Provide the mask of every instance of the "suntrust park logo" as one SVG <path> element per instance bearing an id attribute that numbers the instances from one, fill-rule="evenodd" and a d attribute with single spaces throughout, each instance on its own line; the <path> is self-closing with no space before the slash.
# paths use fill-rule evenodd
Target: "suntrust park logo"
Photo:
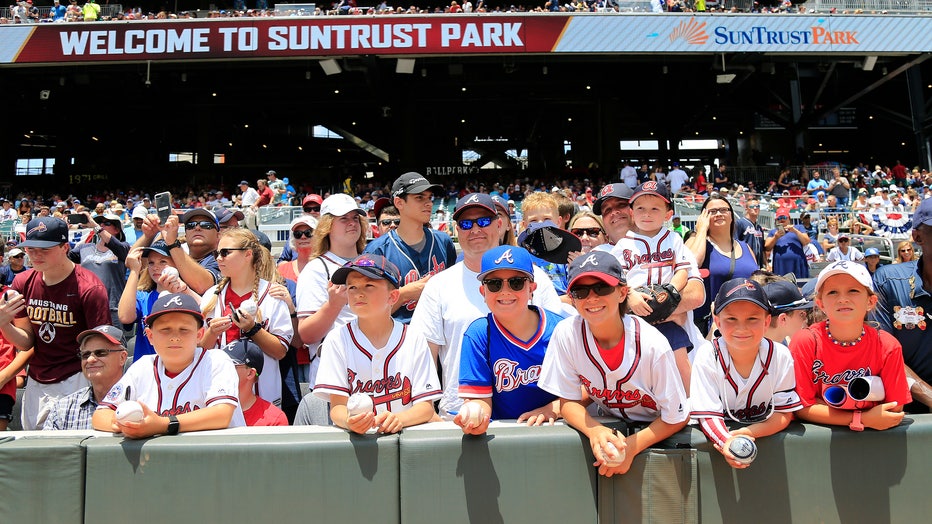
<path id="1" fill-rule="evenodd" d="M 733 29 L 723 25 L 714 27 L 711 31 L 712 43 L 719 45 L 757 45 L 772 46 L 799 45 L 860 45 L 858 31 L 833 31 L 819 25 L 804 29 L 791 30 L 783 29 L 771 29 L 767 26 L 760 25 L 747 28 Z M 704 45 L 708 43 L 710 35 L 706 28 L 706 22 L 699 22 L 693 17 L 686 21 L 681 22 L 670 32 L 669 39 L 671 43 L 682 40 L 691 45 Z M 819 18 L 817 22 L 821 24 L 824 20 Z"/>

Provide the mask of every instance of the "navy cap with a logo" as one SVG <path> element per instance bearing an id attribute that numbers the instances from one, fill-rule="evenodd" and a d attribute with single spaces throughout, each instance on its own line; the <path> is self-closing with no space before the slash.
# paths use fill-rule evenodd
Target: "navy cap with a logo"
<path id="1" fill-rule="evenodd" d="M 665 185 L 662 183 L 654 181 L 646 181 L 638 186 L 629 200 L 632 202 L 638 198 L 645 195 L 652 195 L 660 198 L 668 203 L 670 202 L 669 193 Z"/>
<path id="2" fill-rule="evenodd" d="M 763 289 L 774 311 L 778 313 L 797 310 L 810 309 L 813 307 L 813 302 L 804 298 L 798 286 L 792 282 L 785 280 L 780 280 L 763 285 Z"/>
<path id="3" fill-rule="evenodd" d="M 369 278 L 387 280 L 396 288 L 400 288 L 400 272 L 394 264 L 382 256 L 374 254 L 363 254 L 354 259 L 335 271 L 331 278 L 332 283 L 340 285 L 345 284 L 348 276 L 351 272 L 357 272 Z"/>
<path id="4" fill-rule="evenodd" d="M 626 277 L 623 269 L 618 259 L 608 251 L 594 250 L 573 259 L 568 268 L 569 283 L 566 289 L 571 289 L 576 281 L 584 277 L 591 276 L 608 284 L 614 286 L 621 284 L 626 284 Z"/>
<path id="5" fill-rule="evenodd" d="M 114 344 L 123 345 L 123 340 L 124 334 L 122 330 L 114 326 L 106 324 L 95 327 L 95 328 L 86 330 L 79 333 L 76 339 L 80 346 L 87 338 L 94 336 L 102 336 L 110 342 Z"/>
<path id="6" fill-rule="evenodd" d="M 64 220 L 54 217 L 38 217 L 29 221 L 26 227 L 26 240 L 20 243 L 18 247 L 51 248 L 68 242 L 68 226 Z"/>
<path id="7" fill-rule="evenodd" d="M 492 215 L 496 215 L 495 204 L 490 195 L 482 193 L 472 193 L 462 197 L 457 201 L 453 215 L 453 219 L 457 220 L 462 213 L 469 209 L 477 207 L 489 211 Z"/>
<path id="8" fill-rule="evenodd" d="M 257 374 L 260 376 L 264 366 L 264 355 L 260 347 L 249 339 L 239 339 L 221 348 L 233 362 L 236 365 L 245 365 L 256 370 Z"/>
<path id="9" fill-rule="evenodd" d="M 737 278 L 727 281 L 722 285 L 717 294 L 714 301 L 715 305 L 714 314 L 718 315 L 726 307 L 734 302 L 743 301 L 750 302 L 757 305 L 769 313 L 772 307 L 762 286 L 755 281 L 744 278 Z"/>
<path id="10" fill-rule="evenodd" d="M 198 322 L 199 326 L 204 325 L 204 318 L 199 308 L 196 300 L 191 296 L 184 294 L 166 294 L 159 297 L 153 305 L 148 316 L 145 319 L 146 325 L 151 327 L 155 319 L 162 315 L 169 313 L 185 313 L 194 316 Z"/>
<path id="11" fill-rule="evenodd" d="M 633 194 L 632 189 L 624 183 L 613 183 L 605 186 L 601 189 L 597 198 L 593 204 L 593 212 L 598 215 L 602 214 L 601 205 L 610 198 L 617 198 L 622 200 L 628 202 Z"/>

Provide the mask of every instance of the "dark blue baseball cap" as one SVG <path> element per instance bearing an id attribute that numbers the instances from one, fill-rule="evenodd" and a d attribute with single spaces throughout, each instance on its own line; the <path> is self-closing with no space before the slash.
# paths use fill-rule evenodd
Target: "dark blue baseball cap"
<path id="1" fill-rule="evenodd" d="M 601 215 L 601 207 L 604 202 L 610 198 L 617 198 L 629 202 L 633 193 L 632 189 L 624 183 L 613 183 L 605 186 L 601 189 L 597 198 L 593 204 L 593 212 L 598 215 Z"/>
<path id="2" fill-rule="evenodd" d="M 664 184 L 656 181 L 648 181 L 641 184 L 635 189 L 633 194 L 630 198 L 631 203 L 632 202 L 641 196 L 648 195 L 654 195 L 664 200 L 665 202 L 670 203 L 669 192 Z"/>
<path id="3" fill-rule="evenodd" d="M 382 256 L 374 254 L 362 254 L 335 271 L 331 278 L 332 283 L 340 285 L 345 284 L 349 273 L 355 271 L 369 278 L 386 280 L 396 288 L 400 288 L 400 271 L 394 264 Z"/>
<path id="4" fill-rule="evenodd" d="M 26 227 L 26 240 L 20 243 L 17 247 L 51 248 L 62 244 L 68 242 L 68 226 L 63 219 L 49 216 L 44 217 L 38 217 L 29 221 Z"/>
<path id="5" fill-rule="evenodd" d="M 928 225 L 932 225 L 932 199 L 928 198 L 923 199 L 919 207 L 913 215 L 912 220 L 913 229 L 915 229 L 921 224 Z"/>
<path id="6" fill-rule="evenodd" d="M 726 307 L 734 302 L 743 301 L 747 301 L 759 306 L 769 313 L 772 309 L 771 304 L 762 286 L 755 281 L 744 278 L 738 278 L 727 281 L 722 285 L 717 294 L 714 301 L 715 305 L 714 314 L 717 315 Z"/>
<path id="7" fill-rule="evenodd" d="M 608 251 L 594 250 L 573 259 L 568 268 L 569 283 L 566 289 L 571 289 L 576 281 L 587 276 L 591 276 L 613 286 L 626 283 L 626 277 L 623 269 L 618 259 Z"/>
<path id="8" fill-rule="evenodd" d="M 193 316 L 198 322 L 199 326 L 203 326 L 204 322 L 204 318 L 195 299 L 187 294 L 166 294 L 159 297 L 152 306 L 150 314 L 145 319 L 146 325 L 151 327 L 154 321 L 160 316 L 169 313 L 185 313 Z"/>
<path id="9" fill-rule="evenodd" d="M 461 198 L 457 201 L 453 215 L 453 219 L 457 220 L 462 213 L 471 208 L 480 208 L 489 211 L 492 215 L 496 215 L 495 203 L 490 195 L 482 193 L 471 193 Z"/>

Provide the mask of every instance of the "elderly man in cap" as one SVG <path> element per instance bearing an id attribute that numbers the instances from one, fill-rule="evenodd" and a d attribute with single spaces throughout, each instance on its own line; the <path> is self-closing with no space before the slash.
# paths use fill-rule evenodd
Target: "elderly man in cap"
<path id="1" fill-rule="evenodd" d="M 78 430 L 91 429 L 91 419 L 98 404 L 123 375 L 123 369 L 128 357 L 123 341 L 123 331 L 111 325 L 103 325 L 81 332 L 77 338 L 82 372 L 91 385 L 64 397 L 59 398 L 51 404 L 48 416 L 43 426 L 42 430 Z"/>
<path id="2" fill-rule="evenodd" d="M 14 247 L 5 254 L 9 264 L 0 266 L 0 284 L 5 285 L 11 285 L 16 275 L 26 270 L 25 261 L 25 252 L 17 247 Z M 0 262 L 2 262 L 2 254 L 0 254 Z"/>
<path id="3" fill-rule="evenodd" d="M 23 272 L 14 279 L 12 289 L 0 296 L 0 328 L 5 339 L 21 351 L 33 351 L 28 370 L 29 379 L 23 400 L 22 417 L 24 429 L 31 430 L 43 426 L 50 402 L 57 398 L 68 395 L 87 385 L 87 381 L 81 373 L 81 361 L 78 355 L 77 335 L 91 327 L 110 323 L 109 302 L 106 290 L 98 277 L 69 259 L 68 226 L 63 220 L 53 217 L 34 218 L 27 226 L 26 240 L 20 244 L 32 261 L 34 271 Z"/>
<path id="4" fill-rule="evenodd" d="M 201 294 L 219 281 L 220 273 L 215 254 L 219 243 L 220 225 L 215 213 L 203 208 L 195 208 L 186 212 L 181 218 L 185 233 L 184 243 L 179 237 L 179 215 L 170 215 L 165 224 L 161 224 L 157 214 L 148 214 L 142 227 L 144 234 L 132 247 L 148 247 L 160 234 L 183 281 L 197 293 Z"/>
<path id="5" fill-rule="evenodd" d="M 460 353 L 464 333 L 472 322 L 490 312 L 480 291 L 478 276 L 481 270 L 482 255 L 498 245 L 504 223 L 497 213 L 494 202 L 488 194 L 475 193 L 459 198 L 453 216 L 464 259 L 432 278 L 425 287 L 411 322 L 411 328 L 425 335 L 435 359 L 439 359 L 442 371 L 443 396 L 439 405 L 441 415 L 450 419 L 462 403 L 458 394 Z M 531 298 L 530 304 L 561 314 L 564 309 L 550 279 L 544 271 L 534 266 L 534 282 L 538 285 Z"/>
<path id="6" fill-rule="evenodd" d="M 408 323 L 428 279 L 454 264 L 456 260 L 456 250 L 449 235 L 429 228 L 432 212 L 432 195 L 443 193 L 443 186 L 431 183 L 417 172 L 408 172 L 397 178 L 392 187 L 393 202 L 400 214 L 401 221 L 397 228 L 367 244 L 365 252 L 383 256 L 398 267 L 402 276 L 401 293 L 393 317 L 402 322 Z"/>
<path id="7" fill-rule="evenodd" d="M 879 323 L 881 329 L 892 334 L 902 345 L 907 377 L 912 385 L 910 389 L 914 402 L 906 407 L 907 412 L 928 412 L 932 404 L 932 323 L 932 254 L 926 255 L 927 251 L 932 253 L 932 199 L 924 199 L 912 218 L 912 239 L 921 249 L 923 253 L 918 260 L 881 266 L 874 273 L 875 289 L 879 299 L 870 317 Z"/>

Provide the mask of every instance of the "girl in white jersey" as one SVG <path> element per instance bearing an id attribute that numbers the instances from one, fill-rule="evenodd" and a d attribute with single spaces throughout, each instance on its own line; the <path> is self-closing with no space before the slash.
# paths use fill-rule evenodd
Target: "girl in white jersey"
<path id="1" fill-rule="evenodd" d="M 686 424 L 686 395 L 669 343 L 656 329 L 638 317 L 626 314 L 627 287 L 624 273 L 618 260 L 605 251 L 593 251 L 577 258 L 569 265 L 569 294 L 580 315 L 560 322 L 555 329 L 543 363 L 539 387 L 560 397 L 560 410 L 566 422 L 587 436 L 600 474 L 608 477 L 628 472 L 635 455 L 678 431 Z M 595 420 L 585 408 L 592 401 L 597 402 L 603 411 L 631 423 L 647 425 L 642 429 L 625 436 Z"/>

